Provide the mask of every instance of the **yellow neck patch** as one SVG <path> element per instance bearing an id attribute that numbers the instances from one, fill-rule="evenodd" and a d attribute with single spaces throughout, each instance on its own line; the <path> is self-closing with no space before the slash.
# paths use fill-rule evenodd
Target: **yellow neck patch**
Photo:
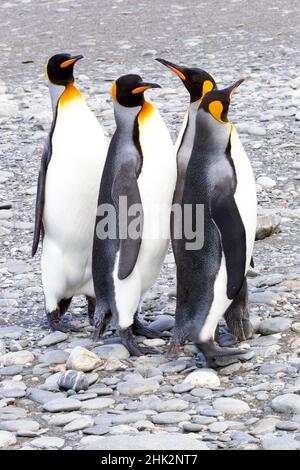
<path id="1" fill-rule="evenodd" d="M 222 120 L 221 116 L 223 111 L 223 104 L 221 103 L 222 102 L 217 100 L 211 102 L 208 107 L 209 109 L 210 114 L 218 121 L 223 124 L 226 124 L 226 122 Z"/>
<path id="2" fill-rule="evenodd" d="M 116 95 L 117 89 L 116 82 L 113 82 L 111 90 L 111 94 L 114 101 L 118 103 L 118 101 Z"/>
<path id="3" fill-rule="evenodd" d="M 63 106 L 77 99 L 82 99 L 82 95 L 78 89 L 72 84 L 68 84 L 65 89 L 59 100 L 59 105 L 62 106 Z"/>
<path id="4" fill-rule="evenodd" d="M 209 92 L 213 89 L 213 83 L 209 80 L 205 80 L 203 85 L 202 98 Z"/>
<path id="5" fill-rule="evenodd" d="M 142 108 L 138 115 L 138 123 L 141 124 L 148 118 L 150 117 L 153 112 L 155 108 L 154 107 L 150 102 L 144 101 Z"/>

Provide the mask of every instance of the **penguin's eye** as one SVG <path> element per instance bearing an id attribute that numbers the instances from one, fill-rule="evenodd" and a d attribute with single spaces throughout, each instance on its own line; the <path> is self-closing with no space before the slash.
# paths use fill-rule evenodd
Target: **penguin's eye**
<path id="1" fill-rule="evenodd" d="M 208 107 L 210 114 L 218 121 L 223 124 L 225 123 L 222 119 L 223 105 L 221 101 L 218 100 L 210 102 Z"/>

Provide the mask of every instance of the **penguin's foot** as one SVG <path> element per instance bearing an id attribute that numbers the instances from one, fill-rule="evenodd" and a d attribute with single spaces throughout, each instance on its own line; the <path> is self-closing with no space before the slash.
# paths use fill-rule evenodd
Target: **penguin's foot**
<path id="1" fill-rule="evenodd" d="M 235 318 L 234 316 L 226 315 L 225 318 L 228 328 L 231 334 L 235 336 L 238 340 L 239 341 L 244 341 L 251 338 L 253 333 L 253 328 L 251 323 L 249 319 L 247 318 Z"/>
<path id="2" fill-rule="evenodd" d="M 94 332 L 93 339 L 95 342 L 99 340 L 100 336 L 102 336 L 107 326 L 110 321 L 112 315 L 110 310 L 106 310 L 96 306 L 95 313 L 93 316 Z"/>
<path id="3" fill-rule="evenodd" d="M 221 347 L 214 342 L 208 342 L 197 344 L 198 349 L 203 353 L 208 363 L 209 367 L 215 368 L 218 367 L 224 367 L 234 363 L 240 362 L 244 362 L 249 360 L 253 357 L 254 353 L 253 351 L 244 349 L 225 347 Z"/>
<path id="4" fill-rule="evenodd" d="M 173 338 L 170 343 L 168 349 L 166 353 L 166 356 L 169 357 L 177 356 L 179 353 L 180 349 L 182 345 L 182 343 L 178 341 Z"/>
<path id="5" fill-rule="evenodd" d="M 127 349 L 132 356 L 140 357 L 139 356 L 150 354 L 149 355 L 157 354 L 161 353 L 157 349 L 148 347 L 140 347 L 137 342 L 133 334 L 133 329 L 131 325 L 130 327 L 124 330 L 119 329 L 119 333 L 121 341 L 121 342 Z"/>
<path id="6" fill-rule="evenodd" d="M 91 326 L 94 326 L 94 317 L 96 304 L 96 300 L 95 298 L 90 296 L 86 296 L 86 298 L 88 305 L 88 314 L 89 322 Z"/>
<path id="7" fill-rule="evenodd" d="M 47 317 L 49 325 L 52 331 L 60 331 L 65 333 L 74 332 L 79 332 L 82 330 L 79 328 L 74 326 L 70 323 L 63 322 L 58 316 L 57 314 L 58 310 L 56 310 L 53 312 L 47 313 Z"/>
<path id="8" fill-rule="evenodd" d="M 134 322 L 132 326 L 133 333 L 140 336 L 144 336 L 151 339 L 158 338 L 160 337 L 160 333 L 156 331 L 147 325 L 147 324 L 140 321 L 137 314 L 134 317 Z"/>

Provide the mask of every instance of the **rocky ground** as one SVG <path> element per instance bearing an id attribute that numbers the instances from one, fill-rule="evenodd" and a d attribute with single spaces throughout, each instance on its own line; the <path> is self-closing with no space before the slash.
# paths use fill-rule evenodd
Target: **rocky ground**
<path id="1" fill-rule="evenodd" d="M 299 18 L 296 0 L 267 0 L 263 2 L 241 0 L 215 1 L 212 12 L 211 2 L 187 0 L 183 2 L 118 0 L 61 1 L 14 0 L 1 3 L 0 133 L 0 203 L 12 203 L 12 209 L 0 211 L 0 309 L 0 447 L 13 449 L 78 448 L 116 449 L 120 448 L 191 449 L 300 449 L 300 314 L 299 193 L 300 189 L 299 128 L 300 81 L 297 45 Z M 80 334 L 50 333 L 44 319 L 39 256 L 30 258 L 37 174 L 44 139 L 49 128 L 51 116 L 49 98 L 42 69 L 47 57 L 62 50 L 82 53 L 88 58 L 77 65 L 78 84 L 110 137 L 114 126 L 109 90 L 111 80 L 129 71 L 139 71 L 146 79 L 159 82 L 164 88 L 151 92 L 151 97 L 162 113 L 174 138 L 178 132 L 188 98 L 178 79 L 153 60 L 156 55 L 187 65 L 197 65 L 212 72 L 218 83 L 228 85 L 244 74 L 247 79 L 233 99 L 231 115 L 251 160 L 255 174 L 261 217 L 260 239 L 264 237 L 269 224 L 275 234 L 256 243 L 254 256 L 255 269 L 249 278 L 251 315 L 255 329 L 255 337 L 247 342 L 255 354 L 250 361 L 221 368 L 217 372 L 197 368 L 194 346 L 187 344 L 176 359 L 167 359 L 165 353 L 172 326 L 175 303 L 175 273 L 173 257 L 170 252 L 157 282 L 146 298 L 144 305 L 145 318 L 163 332 L 160 340 L 140 339 L 141 343 L 158 345 L 162 355 L 132 358 L 121 344 L 96 344 L 92 342 L 83 299 L 75 299 L 71 309 L 73 321 L 83 327 Z M 232 339 L 225 331 L 222 341 L 230 343 Z M 64 374 L 65 369 L 78 371 Z"/>

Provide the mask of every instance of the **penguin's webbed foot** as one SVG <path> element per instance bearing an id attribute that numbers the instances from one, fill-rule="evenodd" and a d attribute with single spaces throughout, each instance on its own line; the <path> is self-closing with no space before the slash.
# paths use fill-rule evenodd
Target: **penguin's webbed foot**
<path id="1" fill-rule="evenodd" d="M 197 344 L 198 349 L 203 353 L 208 363 L 209 367 L 215 368 L 219 367 L 223 367 L 239 362 L 244 362 L 249 360 L 254 356 L 254 352 L 250 350 L 236 348 L 226 347 L 221 347 L 213 342 L 207 342 L 203 343 Z"/>
<path id="2" fill-rule="evenodd" d="M 56 311 L 48 313 L 47 312 L 47 317 L 50 329 L 53 331 L 60 331 L 64 333 L 75 332 L 80 332 L 81 330 L 80 328 L 76 327 L 70 323 L 63 322 L 58 316 Z"/>
<path id="3" fill-rule="evenodd" d="M 249 319 L 247 318 L 235 318 L 234 316 L 226 315 L 225 318 L 228 328 L 231 334 L 236 337 L 238 341 L 244 341 L 251 338 L 253 333 L 253 328 L 251 323 Z"/>
<path id="4" fill-rule="evenodd" d="M 127 349 L 132 356 L 136 356 L 137 357 L 148 354 L 150 355 L 154 354 L 158 354 L 161 352 L 157 350 L 158 349 L 147 347 L 140 347 L 137 342 L 133 334 L 133 329 L 131 325 L 129 328 L 121 330 L 120 328 L 119 333 L 121 341 L 121 342 Z"/>
<path id="5" fill-rule="evenodd" d="M 166 353 L 166 356 L 169 357 L 177 356 L 179 353 L 180 349 L 182 345 L 182 343 L 173 338 L 170 342 L 168 349 Z"/>
<path id="6" fill-rule="evenodd" d="M 158 338 L 160 337 L 160 333 L 156 331 L 150 327 L 145 323 L 140 321 L 137 314 L 134 317 L 134 322 L 132 326 L 133 333 L 140 336 L 144 336 L 147 338 L 153 339 Z"/>

